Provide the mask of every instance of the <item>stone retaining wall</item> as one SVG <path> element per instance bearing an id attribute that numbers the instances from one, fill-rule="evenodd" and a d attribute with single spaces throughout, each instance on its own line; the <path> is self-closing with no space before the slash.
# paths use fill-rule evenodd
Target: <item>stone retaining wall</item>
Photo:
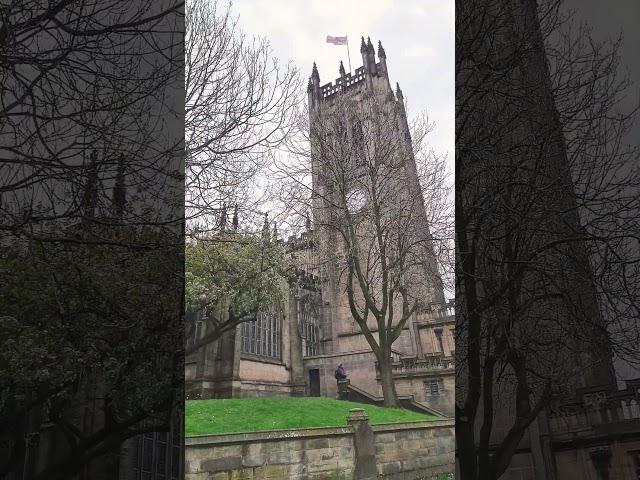
<path id="1" fill-rule="evenodd" d="M 350 413 L 349 426 L 334 428 L 318 428 L 190 437 L 186 438 L 185 465 L 185 480 L 271 480 L 294 479 L 306 480 L 397 479 L 430 479 L 441 473 L 452 473 L 454 469 L 454 420 L 370 426 L 363 410 Z M 375 449 L 369 445 L 372 437 Z"/>
<path id="2" fill-rule="evenodd" d="M 439 474 L 455 472 L 455 448 L 453 420 L 433 422 L 426 422 L 372 426 L 375 438 L 378 478 L 391 479 L 401 478 L 406 480 L 431 478 Z"/>

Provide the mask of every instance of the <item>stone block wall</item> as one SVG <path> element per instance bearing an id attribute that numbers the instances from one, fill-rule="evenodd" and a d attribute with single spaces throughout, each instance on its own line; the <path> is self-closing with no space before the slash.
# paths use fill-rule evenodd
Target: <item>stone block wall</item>
<path id="1" fill-rule="evenodd" d="M 451 473 L 455 471 L 455 446 L 453 420 L 383 425 L 372 426 L 375 438 L 378 479 L 430 479 L 440 474 Z"/>
<path id="2" fill-rule="evenodd" d="M 185 464 L 185 480 L 271 480 L 294 479 L 352 479 L 355 467 L 354 456 L 353 434 L 350 426 L 341 428 L 319 428 L 303 430 L 278 431 L 192 437 L 186 439 Z"/>
<path id="3" fill-rule="evenodd" d="M 364 477 L 359 472 L 371 471 L 371 462 L 375 462 L 375 470 L 379 479 L 430 479 L 441 473 L 452 473 L 455 467 L 454 456 L 454 420 L 371 426 L 375 450 L 357 444 L 360 435 L 354 423 L 344 427 L 320 428 L 191 437 L 186 439 L 185 463 L 185 480 L 277 480 L 289 479 L 312 480 L 339 480 L 374 479 L 371 475 Z"/>
<path id="4" fill-rule="evenodd" d="M 416 401 L 420 402 L 448 416 L 454 417 L 455 413 L 455 371 L 453 369 L 445 373 L 436 371 L 432 374 L 426 373 L 398 375 L 394 376 L 398 395 L 414 395 Z M 441 379 L 443 388 L 439 395 L 435 396 L 429 395 L 425 382 L 434 379 Z"/>

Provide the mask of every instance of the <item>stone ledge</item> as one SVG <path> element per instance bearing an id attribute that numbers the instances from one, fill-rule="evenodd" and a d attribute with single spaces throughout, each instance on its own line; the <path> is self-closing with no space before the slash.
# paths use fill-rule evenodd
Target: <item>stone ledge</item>
<path id="1" fill-rule="evenodd" d="M 435 368 L 422 370 L 415 372 L 392 372 L 393 378 L 407 378 L 434 377 L 451 376 L 455 374 L 455 368 L 445 368 L 433 367 Z M 379 376 L 377 373 L 376 378 L 379 382 Z"/>
<path id="2" fill-rule="evenodd" d="M 437 319 L 429 320 L 419 320 L 414 323 L 419 328 L 423 329 L 427 328 L 431 328 L 435 326 L 442 326 L 455 325 L 455 317 L 438 317 Z"/>
<path id="3" fill-rule="evenodd" d="M 358 355 L 362 354 L 373 355 L 373 352 L 370 350 L 359 350 L 355 351 L 340 352 L 331 354 L 325 354 L 310 356 L 304 356 L 303 359 L 304 361 L 318 359 L 330 358 L 334 358 L 346 356 Z"/>
<path id="4" fill-rule="evenodd" d="M 351 425 L 342 427 L 324 427 L 263 431 L 253 432 L 190 436 L 185 438 L 185 446 L 191 446 L 224 445 L 263 441 L 275 441 L 299 439 L 312 439 L 317 437 L 338 436 L 350 436 L 354 434 Z M 437 420 L 371 425 L 374 434 L 411 430 L 429 430 L 445 428 L 454 428 L 456 422 L 452 419 Z"/>
<path id="5" fill-rule="evenodd" d="M 255 363 L 265 363 L 273 365 L 278 366 L 286 367 L 285 363 L 280 359 L 273 357 L 263 356 L 246 353 L 241 353 L 240 358 L 241 360 L 248 361 Z"/>
<path id="6" fill-rule="evenodd" d="M 422 429 L 451 428 L 455 427 L 455 419 L 442 419 L 444 420 L 423 421 L 396 423 L 372 425 L 373 433 L 391 432 L 395 431 L 410 430 Z"/>
<path id="7" fill-rule="evenodd" d="M 242 379 L 240 381 L 242 385 L 253 386 L 259 386 L 280 387 L 290 389 L 292 386 L 292 384 L 287 382 L 269 382 L 260 380 L 248 379 Z"/>
<path id="8" fill-rule="evenodd" d="M 351 330 L 353 331 L 348 331 L 338 332 L 337 335 L 339 338 L 343 337 L 347 337 L 361 335 L 365 336 L 362 332 L 363 331 L 359 331 Z M 406 331 L 410 330 L 410 326 L 409 325 L 405 325 L 402 329 L 402 331 Z M 370 330 L 372 334 L 376 333 L 378 332 L 378 328 L 371 328 Z M 368 352 L 372 353 L 374 352 L 370 351 Z"/>
<path id="9" fill-rule="evenodd" d="M 185 438 L 185 446 L 193 446 L 222 445 L 263 441 L 274 441 L 300 439 L 331 436 L 349 436 L 353 435 L 353 429 L 348 425 L 343 427 L 328 427 L 264 431 L 254 432 L 191 436 Z"/>

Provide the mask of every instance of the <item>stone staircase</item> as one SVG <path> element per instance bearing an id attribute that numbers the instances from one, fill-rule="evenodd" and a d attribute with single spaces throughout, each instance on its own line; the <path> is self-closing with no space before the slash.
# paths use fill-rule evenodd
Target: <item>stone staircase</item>
<path id="1" fill-rule="evenodd" d="M 351 384 L 349 379 L 338 381 L 338 392 L 341 400 L 356 402 L 378 406 L 384 406 L 384 401 L 383 397 L 375 396 Z M 449 418 L 445 414 L 422 403 L 416 401 L 413 395 L 398 396 L 401 407 L 414 412 L 437 416 L 445 418 Z"/>

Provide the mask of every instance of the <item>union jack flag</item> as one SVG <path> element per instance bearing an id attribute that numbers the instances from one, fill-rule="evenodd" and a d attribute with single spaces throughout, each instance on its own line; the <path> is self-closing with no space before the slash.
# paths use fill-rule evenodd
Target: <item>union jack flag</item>
<path id="1" fill-rule="evenodd" d="M 328 36 L 326 38 L 326 42 L 329 43 L 336 45 L 346 45 L 347 43 L 347 36 L 338 37 Z"/>

